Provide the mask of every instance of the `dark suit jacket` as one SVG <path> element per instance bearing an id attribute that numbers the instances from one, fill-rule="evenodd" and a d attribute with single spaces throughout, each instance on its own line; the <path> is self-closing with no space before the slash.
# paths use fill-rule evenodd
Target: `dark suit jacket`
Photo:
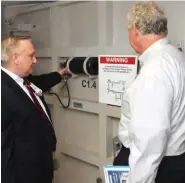
<path id="1" fill-rule="evenodd" d="M 44 119 L 41 115 L 37 109 L 34 104 L 27 95 L 17 83 L 8 75 L 3 71 L 1 71 L 1 116 L 1 161 L 1 167 L 2 183 L 51 183 L 53 174 L 52 153 L 55 149 L 56 144 L 56 140 L 53 128 L 50 122 Z M 44 91 L 52 87 L 57 84 L 61 81 L 61 76 L 56 72 L 39 76 L 29 76 L 28 79 Z M 45 106 L 48 113 L 50 116 L 49 110 L 45 102 L 43 97 L 40 98 Z"/>

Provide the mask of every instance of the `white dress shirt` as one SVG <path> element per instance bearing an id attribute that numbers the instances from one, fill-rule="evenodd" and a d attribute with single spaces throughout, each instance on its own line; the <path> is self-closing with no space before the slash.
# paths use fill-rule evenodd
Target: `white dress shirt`
<path id="1" fill-rule="evenodd" d="M 26 87 L 23 83 L 23 79 L 14 73 L 11 72 L 3 67 L 0 68 L 11 77 L 24 91 L 29 97 L 32 101 L 33 103 L 33 100 L 30 94 L 29 93 L 28 89 Z M 42 108 L 46 114 L 49 120 L 50 120 L 49 115 L 47 113 L 46 109 L 41 100 L 39 96 L 37 96 L 34 92 L 34 94 L 39 102 Z"/>
<path id="2" fill-rule="evenodd" d="M 179 155 L 185 152 L 185 59 L 182 52 L 172 45 L 167 38 L 165 38 L 158 41 L 151 46 L 139 57 L 142 67 L 140 73 L 133 83 L 126 91 L 123 98 L 121 110 L 121 116 L 118 135 L 120 140 L 125 147 L 130 148 L 131 153 L 129 159 L 130 173 L 129 171 L 128 183 L 154 183 L 158 168 L 163 156 L 172 156 Z"/>

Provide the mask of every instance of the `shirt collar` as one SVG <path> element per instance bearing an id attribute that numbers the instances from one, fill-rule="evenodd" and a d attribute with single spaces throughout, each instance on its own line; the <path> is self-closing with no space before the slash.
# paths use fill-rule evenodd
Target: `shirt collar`
<path id="1" fill-rule="evenodd" d="M 1 69 L 13 79 L 18 83 L 21 83 L 19 84 L 23 85 L 23 79 L 21 77 L 14 73 L 1 66 Z"/>
<path id="2" fill-rule="evenodd" d="M 161 47 L 162 46 L 170 43 L 171 42 L 167 39 L 169 38 L 163 38 L 159 40 L 154 43 L 141 54 L 138 59 L 139 59 L 141 66 L 142 67 L 151 55 L 155 53 L 155 51 Z"/>

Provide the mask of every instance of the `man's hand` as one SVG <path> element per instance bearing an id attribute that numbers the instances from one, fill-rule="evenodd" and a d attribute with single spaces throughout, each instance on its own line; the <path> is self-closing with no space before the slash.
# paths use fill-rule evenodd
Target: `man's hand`
<path id="1" fill-rule="evenodd" d="M 65 73 L 69 73 L 67 71 L 67 68 L 61 68 L 58 72 L 62 77 Z"/>

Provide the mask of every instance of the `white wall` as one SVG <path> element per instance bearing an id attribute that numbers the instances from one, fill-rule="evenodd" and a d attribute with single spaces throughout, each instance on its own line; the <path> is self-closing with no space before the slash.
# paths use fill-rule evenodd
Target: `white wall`
<path id="1" fill-rule="evenodd" d="M 43 9 L 33 9 L 23 13 L 15 18 L 16 23 L 31 23 L 37 26 L 35 32 L 32 32 L 33 41 L 37 50 L 36 54 L 38 58 L 39 63 L 36 71 L 40 72 L 52 71 L 58 69 L 58 61 L 61 57 L 70 56 L 96 56 L 100 54 L 134 54 L 129 44 L 127 36 L 127 24 L 126 15 L 133 2 L 127 2 L 82 2 L 65 5 L 59 5 Z M 69 86 L 71 94 L 71 104 L 69 109 L 63 109 L 54 96 L 46 96 L 48 104 L 51 105 L 55 129 L 57 135 L 58 143 L 56 156 L 60 162 L 60 168 L 55 173 L 55 183 L 65 182 L 66 183 L 95 183 L 97 177 L 103 177 L 103 165 L 112 163 L 112 138 L 117 135 L 117 127 L 120 115 L 120 108 L 106 105 L 98 103 L 98 79 L 96 89 L 83 88 L 81 84 L 83 79 L 88 80 L 87 76 L 69 80 Z M 169 37 L 173 42 L 185 40 L 185 26 L 183 23 L 183 18 L 185 15 L 185 2 L 166 2 L 158 2 L 164 9 L 168 17 L 169 25 Z M 61 84 L 54 88 L 54 89 L 62 98 L 65 103 L 67 98 L 62 97 Z M 79 109 L 74 107 L 74 102 L 79 102 L 84 106 Z M 8 8 L 6 13 L 9 14 Z"/>

